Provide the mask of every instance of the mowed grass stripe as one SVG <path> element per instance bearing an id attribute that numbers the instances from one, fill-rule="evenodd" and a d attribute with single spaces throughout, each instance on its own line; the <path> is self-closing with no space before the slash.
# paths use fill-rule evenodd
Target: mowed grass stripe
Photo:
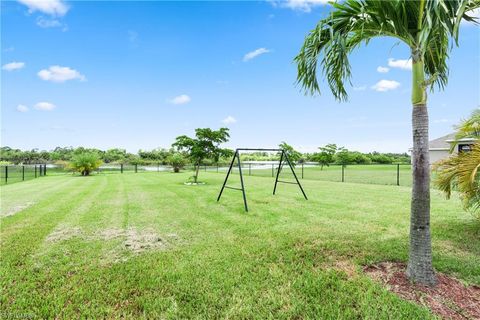
<path id="1" fill-rule="evenodd" d="M 85 203 L 90 203 L 89 209 L 84 211 L 81 215 L 77 215 L 78 220 L 75 224 L 87 233 L 92 233 L 101 231 L 105 229 L 123 228 L 123 220 L 126 212 L 127 200 L 125 192 L 125 188 L 122 175 L 115 175 L 110 177 L 103 176 L 101 177 L 104 182 L 100 191 L 91 196 Z"/>
<path id="2" fill-rule="evenodd" d="M 88 206 L 94 205 L 89 201 L 84 201 L 93 195 L 101 192 L 100 186 L 105 184 L 105 180 L 94 178 L 77 181 L 74 185 L 69 185 L 74 188 L 65 189 L 57 193 L 57 201 L 50 201 L 46 199 L 29 208 L 25 209 L 25 214 L 18 218 L 13 215 L 12 219 L 19 219 L 25 226 L 21 229 L 16 229 L 13 222 L 8 225 L 2 225 L 2 233 L 9 236 L 2 238 L 2 250 L 7 250 L 14 253 L 5 261 L 13 263 L 17 262 L 23 264 L 18 259 L 23 260 L 39 246 L 44 240 L 66 216 L 73 213 L 78 214 L 77 209 L 86 210 Z M 15 230 L 13 233 L 9 233 L 9 227 Z"/>
<path id="3" fill-rule="evenodd" d="M 38 180 L 33 180 L 27 181 L 21 184 L 15 184 L 3 187 L 0 190 L 2 197 L 0 205 L 1 209 L 1 218 L 8 218 L 4 215 L 11 213 L 18 214 L 22 210 L 17 210 L 27 205 L 29 206 L 38 202 L 50 199 L 55 199 L 56 194 L 59 190 L 66 189 L 71 185 L 75 183 L 75 180 L 71 179 L 63 179 L 59 181 L 58 179 L 47 177 L 42 177 L 41 185 L 44 187 L 38 189 Z M 9 218 L 1 221 L 7 223 L 13 218 L 9 217 L 8 216 Z M 9 196 L 13 194 L 16 196 Z"/>

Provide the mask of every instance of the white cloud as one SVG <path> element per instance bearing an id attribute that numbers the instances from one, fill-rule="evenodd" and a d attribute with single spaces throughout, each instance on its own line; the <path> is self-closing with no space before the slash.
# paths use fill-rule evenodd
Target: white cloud
<path id="1" fill-rule="evenodd" d="M 381 80 L 374 85 L 371 88 L 376 91 L 383 92 L 396 89 L 397 88 L 400 86 L 400 83 L 396 81 L 392 80 Z"/>
<path id="2" fill-rule="evenodd" d="M 44 69 L 38 72 L 37 76 L 38 75 L 42 80 L 56 82 L 65 82 L 65 81 L 77 79 L 81 81 L 85 81 L 86 80 L 85 76 L 81 74 L 76 70 L 72 69 L 68 67 L 63 67 L 56 65 L 58 66 L 52 66 L 47 69 Z"/>
<path id="3" fill-rule="evenodd" d="M 177 96 L 169 100 L 170 103 L 177 105 L 189 103 L 191 100 L 191 99 L 188 95 L 184 94 Z"/>
<path id="4" fill-rule="evenodd" d="M 25 67 L 25 63 L 23 62 L 10 62 L 12 63 L 8 63 L 2 66 L 2 69 L 7 71 L 11 71 L 21 69 Z"/>
<path id="5" fill-rule="evenodd" d="M 392 58 L 388 59 L 388 66 L 394 68 L 399 68 L 405 70 L 412 70 L 412 60 L 410 59 L 407 60 L 403 59 L 395 59 Z"/>
<path id="6" fill-rule="evenodd" d="M 35 109 L 43 111 L 51 111 L 57 107 L 53 104 L 48 102 L 40 102 L 34 105 L 34 107 Z"/>
<path id="7" fill-rule="evenodd" d="M 377 72 L 382 73 L 387 73 L 390 69 L 391 68 L 380 66 L 377 67 Z"/>
<path id="8" fill-rule="evenodd" d="M 234 117 L 230 116 L 226 117 L 226 118 L 222 120 L 222 123 L 226 125 L 236 123 L 237 121 Z"/>
<path id="9" fill-rule="evenodd" d="M 27 112 L 28 110 L 29 112 L 29 108 L 27 106 L 20 104 L 16 107 L 16 109 L 17 111 L 23 113 Z"/>
<path id="10" fill-rule="evenodd" d="M 244 55 L 243 60 L 245 62 L 250 60 L 254 58 L 263 54 L 265 54 L 271 52 L 269 49 L 263 48 L 259 48 L 255 50 L 247 53 L 247 54 Z"/>
<path id="11" fill-rule="evenodd" d="M 2 50 L 5 52 L 13 52 L 14 51 L 14 47 L 12 46 L 9 47 Z"/>
<path id="12" fill-rule="evenodd" d="M 39 11 L 43 13 L 48 14 L 52 16 L 64 16 L 68 12 L 69 8 L 64 2 L 63 0 L 17 0 L 21 3 L 25 5 L 29 8 L 29 12 Z"/>
<path id="13" fill-rule="evenodd" d="M 270 1 L 272 5 L 276 7 L 278 6 L 282 8 L 288 8 L 294 10 L 296 10 L 308 13 L 312 11 L 312 8 L 317 6 L 329 4 L 327 3 L 331 0 L 288 0 L 284 1 Z"/>
<path id="14" fill-rule="evenodd" d="M 366 90 L 367 86 L 366 85 L 362 85 L 362 86 L 355 87 L 354 85 L 353 90 L 355 91 L 362 91 Z"/>
<path id="15" fill-rule="evenodd" d="M 36 20 L 36 24 L 42 28 L 62 28 L 62 31 L 67 31 L 68 28 L 67 25 L 56 19 L 52 19 L 44 18 L 43 16 L 39 16 Z"/>

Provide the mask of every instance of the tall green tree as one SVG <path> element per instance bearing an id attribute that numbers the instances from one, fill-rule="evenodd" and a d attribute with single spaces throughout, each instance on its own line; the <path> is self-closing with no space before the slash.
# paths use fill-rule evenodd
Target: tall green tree
<path id="1" fill-rule="evenodd" d="M 284 141 L 281 141 L 283 142 L 279 144 L 279 148 L 285 151 L 293 167 L 295 167 L 297 163 L 303 160 L 303 155 L 299 152 L 294 149 L 293 146 L 292 146 L 288 144 Z"/>
<path id="2" fill-rule="evenodd" d="M 230 155 L 231 151 L 232 150 L 220 148 L 220 144 L 227 142 L 229 138 L 229 128 L 221 128 L 218 130 L 213 130 L 209 128 L 197 128 L 195 131 L 195 139 L 184 135 L 177 137 L 175 143 L 172 144 L 172 147 L 176 148 L 180 151 L 185 151 L 195 167 L 195 173 L 193 177 L 194 183 L 198 182 L 199 167 L 205 159 L 211 159 L 218 163 L 219 157 Z"/>
<path id="3" fill-rule="evenodd" d="M 315 154 L 314 155 L 313 159 L 320 164 L 322 171 L 324 166 L 328 166 L 332 163 L 334 162 L 334 157 L 337 151 L 337 145 L 335 144 L 328 144 L 323 147 L 319 147 L 320 152 L 319 152 Z"/>
<path id="4" fill-rule="evenodd" d="M 355 49 L 377 37 L 391 37 L 406 45 L 410 50 L 412 62 L 412 102 L 413 155 L 412 163 L 413 175 L 410 233 L 410 248 L 407 275 L 412 281 L 432 285 L 436 283 L 436 278 L 432 264 L 430 229 L 430 171 L 428 149 L 428 130 L 427 89 L 433 90 L 434 86 L 442 90 L 448 82 L 448 67 L 447 62 L 452 42 L 458 45 L 459 28 L 462 20 L 475 21 L 467 12 L 480 7 L 480 0 L 346 0 L 341 2 L 332 3 L 333 7 L 328 17 L 320 20 L 316 27 L 308 34 L 300 51 L 295 60 L 298 70 L 297 80 L 307 94 L 320 93 L 320 85 L 317 79 L 317 73 L 320 68 L 327 83 L 335 98 L 340 101 L 345 101 L 348 97 L 345 84 L 350 82 L 351 74 L 349 55 Z"/>

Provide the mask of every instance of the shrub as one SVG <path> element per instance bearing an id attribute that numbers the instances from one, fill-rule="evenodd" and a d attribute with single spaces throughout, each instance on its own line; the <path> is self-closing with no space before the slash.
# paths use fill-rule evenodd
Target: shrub
<path id="1" fill-rule="evenodd" d="M 186 160 L 184 156 L 180 153 L 175 153 L 171 155 L 167 158 L 167 163 L 173 167 L 173 171 L 177 173 L 184 167 L 187 161 Z"/>
<path id="2" fill-rule="evenodd" d="M 102 163 L 99 157 L 96 153 L 86 152 L 84 153 L 77 154 L 72 157 L 69 167 L 73 170 L 79 172 L 83 176 L 88 176 L 93 171 L 97 169 Z"/>

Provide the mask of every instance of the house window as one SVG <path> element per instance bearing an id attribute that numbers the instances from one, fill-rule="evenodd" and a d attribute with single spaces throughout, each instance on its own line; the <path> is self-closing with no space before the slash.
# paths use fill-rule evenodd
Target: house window
<path id="1" fill-rule="evenodd" d="M 472 147 L 472 145 L 470 144 L 459 144 L 458 147 L 458 151 L 459 153 L 463 152 L 467 152 L 471 151 Z"/>

